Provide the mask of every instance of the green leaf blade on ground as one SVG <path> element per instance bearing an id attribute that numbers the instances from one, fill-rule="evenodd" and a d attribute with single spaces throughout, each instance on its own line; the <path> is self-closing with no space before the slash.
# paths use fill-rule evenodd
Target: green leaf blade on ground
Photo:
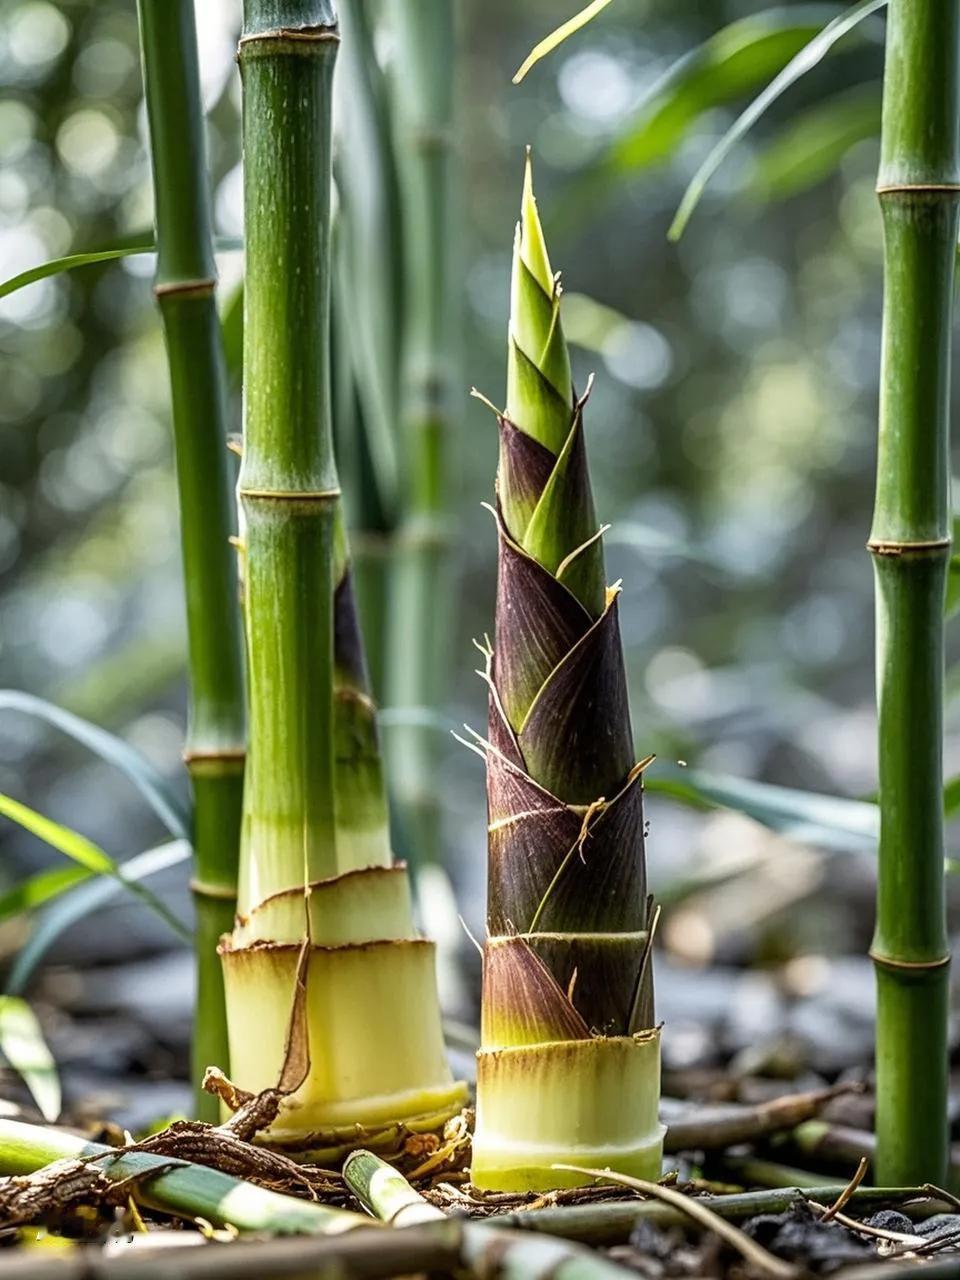
<path id="1" fill-rule="evenodd" d="M 22 999 L 7 995 L 0 997 L 0 1053 L 9 1065 L 24 1081 L 45 1120 L 53 1124 L 61 1113 L 61 1090 L 56 1065 L 35 1015 L 29 1005 Z"/>

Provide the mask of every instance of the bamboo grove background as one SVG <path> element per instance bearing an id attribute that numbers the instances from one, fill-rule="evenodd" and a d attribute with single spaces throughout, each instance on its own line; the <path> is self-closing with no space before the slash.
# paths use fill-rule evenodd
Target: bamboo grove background
<path id="1" fill-rule="evenodd" d="M 497 443 L 492 421 L 467 388 L 500 386 L 510 245 L 523 144 L 534 144 L 549 238 L 564 266 L 565 320 L 578 386 L 597 369 L 589 422 L 592 480 L 606 520 L 609 579 L 629 581 L 620 606 L 635 730 L 641 749 L 712 771 L 858 798 L 875 787 L 871 574 L 863 547 L 871 520 L 879 346 L 882 222 L 873 191 L 878 159 L 882 25 L 868 22 L 776 105 L 722 169 L 676 249 L 663 238 L 686 180 L 739 105 L 803 42 L 788 31 L 826 18 L 824 5 L 780 4 L 768 40 L 734 65 L 731 94 L 715 102 L 703 79 L 645 129 L 634 127 L 638 100 L 673 58 L 762 7 L 754 3 L 624 0 L 515 90 L 508 76 L 556 15 L 550 0 L 462 0 L 457 60 L 455 245 L 463 281 L 462 324 L 445 400 L 453 440 L 440 505 L 457 547 L 450 596 L 435 606 L 452 617 L 443 723 L 483 725 L 484 695 L 470 644 L 492 617 L 495 538 L 480 501 L 490 495 Z M 145 256 L 42 283 L 0 302 L 0 608 L 0 684 L 42 694 L 125 735 L 172 778 L 179 778 L 185 707 L 182 667 L 185 634 L 164 353 L 149 286 L 156 264 Z M 123 0 L 7 0 L 0 67 L 0 277 L 75 247 L 110 244 L 149 225 L 152 207 L 134 6 Z M 128 785 L 35 722 L 9 713 L 0 717 L 0 789 L 84 831 L 119 858 L 156 844 L 160 831 Z M 769 913 L 745 938 L 664 923 L 665 946 L 685 962 L 836 950 L 867 950 L 871 900 L 826 892 L 828 884 L 868 877 L 869 861 L 833 857 L 786 879 L 795 900 L 819 896 L 821 911 Z M 204 3 L 200 47 L 218 233 L 239 234 L 241 201 L 234 5 Z M 443 735 L 430 756 L 445 857 L 469 924 L 480 927 L 484 865 L 483 774 L 476 760 Z M 696 815 L 652 797 L 648 872 L 657 892 L 757 833 L 727 816 Z M 61 940 L 54 956 L 103 960 L 171 944 L 166 926 L 136 904 L 117 897 L 104 924 L 80 920 Z M 238 430 L 236 292 L 239 256 L 218 255 L 231 382 L 228 425 Z M 0 874 L 12 881 L 48 856 L 33 840 L 5 829 Z M 960 770 L 960 704 L 948 688 L 946 776 Z M 152 882 L 174 910 L 186 911 L 186 873 L 178 866 Z M 20 929 L 0 935 L 0 962 L 24 941 Z M 408 587 L 400 623 L 409 623 L 418 594 Z M 386 721 L 385 742 L 410 730 Z"/>

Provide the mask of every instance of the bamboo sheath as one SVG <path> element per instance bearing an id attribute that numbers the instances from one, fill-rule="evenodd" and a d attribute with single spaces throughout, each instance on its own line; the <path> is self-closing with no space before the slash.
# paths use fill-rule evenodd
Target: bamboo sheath
<path id="1" fill-rule="evenodd" d="M 545 1190 L 589 1182 L 582 1165 L 655 1180 L 660 1174 L 664 1130 L 658 1119 L 660 1064 L 650 957 L 655 915 L 646 887 L 642 782 L 644 763 L 635 757 L 618 615 L 619 586 L 608 587 L 587 462 L 583 397 L 576 396 L 562 323 L 560 282 L 551 267 L 537 210 L 528 158 L 513 257 L 506 408 L 498 417 L 500 448 L 494 513 L 499 541 L 495 635 L 481 672 L 488 686 L 488 732 L 476 745 L 487 765 L 488 895 L 472 1180 L 484 1190 Z"/>
<path id="2" fill-rule="evenodd" d="M 197 1116 L 216 1119 L 216 1101 L 198 1087 L 208 1064 L 228 1068 L 223 985 L 216 949 L 218 936 L 231 924 L 236 896 L 245 733 L 245 707 L 236 565 L 229 541 L 233 528 L 233 500 L 227 450 L 224 363 L 215 297 L 215 269 L 193 0 L 139 0 L 143 72 L 153 170 L 158 253 L 155 291 L 162 318 L 170 375 L 188 636 L 190 701 L 185 756 L 193 787 L 195 872 L 192 884 L 196 914 L 197 1002 L 193 1054 Z"/>
<path id="3" fill-rule="evenodd" d="M 949 395 L 951 327 L 960 184 L 960 3 L 956 0 L 893 0 L 889 3 L 879 190 L 884 232 L 884 308 L 876 502 L 869 546 L 875 564 L 880 833 L 876 928 L 872 948 L 878 989 L 877 1040 L 876 1174 L 879 1181 L 942 1182 L 947 1166 L 947 1014 L 949 963 L 944 907 L 942 764 L 944 673 L 944 596 L 951 537 L 949 490 Z"/>

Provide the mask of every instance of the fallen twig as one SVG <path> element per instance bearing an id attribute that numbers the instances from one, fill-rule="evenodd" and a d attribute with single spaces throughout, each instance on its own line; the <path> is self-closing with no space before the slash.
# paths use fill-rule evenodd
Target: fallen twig
<path id="1" fill-rule="evenodd" d="M 835 1087 L 788 1095 L 751 1106 L 737 1104 L 692 1108 L 688 1117 L 682 1114 L 669 1121 L 664 1143 L 664 1150 L 671 1153 L 685 1150 L 718 1150 L 740 1143 L 751 1141 L 792 1129 L 816 1116 L 828 1102 L 841 1095 L 862 1091 L 862 1084 L 846 1083 Z"/>

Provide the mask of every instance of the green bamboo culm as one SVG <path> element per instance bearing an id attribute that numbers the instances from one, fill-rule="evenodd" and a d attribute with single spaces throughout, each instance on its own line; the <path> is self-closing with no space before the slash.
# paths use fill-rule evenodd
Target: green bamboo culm
<path id="1" fill-rule="evenodd" d="M 945 923 L 942 743 L 944 683 L 944 596 L 951 541 L 949 486 L 949 395 L 951 325 L 960 192 L 960 2 L 956 0 L 889 0 L 879 190 L 884 232 L 884 307 L 876 501 L 869 545 L 875 568 L 880 826 L 877 914 L 872 950 L 877 982 L 875 1178 L 879 1184 L 944 1182 L 947 1165 L 948 1021 L 949 955 Z"/>
<path id="2" fill-rule="evenodd" d="M 190 701 L 185 757 L 193 785 L 195 872 L 192 884 L 196 915 L 197 1000 L 193 1052 L 196 1115 L 205 1120 L 217 1119 L 217 1102 L 199 1087 L 207 1065 L 229 1068 L 223 986 L 216 941 L 232 922 L 236 901 L 245 741 L 245 706 L 240 618 L 235 557 L 230 544 L 234 507 L 227 444 L 224 363 L 215 297 L 216 279 L 193 0 L 138 0 L 142 58 L 153 173 L 158 254 L 155 292 L 162 318 L 170 373 L 188 634 Z"/>
<path id="3" fill-rule="evenodd" d="M 400 436 L 403 443 L 402 500 L 389 613 L 387 690 L 390 707 L 436 709 L 447 695 L 454 593 L 452 513 L 455 506 L 453 451 L 453 408 L 458 331 L 453 208 L 453 135 L 456 0 L 390 0 L 384 15 L 394 43 L 390 79 L 402 213 L 405 310 Z M 389 745 L 392 783 L 411 856 L 426 864 L 441 861 L 441 808 L 437 779 L 441 747 L 434 726 L 411 724 L 393 728 Z"/>
<path id="4" fill-rule="evenodd" d="M 149 1152 L 110 1147 L 62 1130 L 0 1118 L 0 1176 L 29 1176 L 57 1161 L 85 1160 L 112 1182 L 125 1184 L 129 1194 L 140 1204 L 191 1221 L 199 1217 L 220 1228 L 232 1227 L 241 1232 L 280 1235 L 319 1235 L 336 1234 L 367 1225 L 360 1215 L 272 1191 L 210 1167 Z"/>
<path id="5" fill-rule="evenodd" d="M 496 515 L 499 537 L 495 639 L 485 654 L 489 693 L 488 738 L 479 745 L 487 765 L 488 835 L 488 899 L 472 1180 L 483 1189 L 521 1191 L 582 1184 L 590 1178 L 553 1166 L 575 1162 L 648 1178 L 659 1177 L 664 1131 L 658 1120 L 660 1066 L 650 956 L 654 919 L 646 889 L 641 763 L 634 753 L 615 587 L 606 586 L 601 527 L 597 523 L 587 465 L 582 400 L 575 394 L 561 318 L 561 284 L 552 271 L 535 202 L 529 156 L 513 257 L 506 410 L 498 416 L 500 439 Z"/>
<path id="6" fill-rule="evenodd" d="M 353 573 L 373 692 L 381 700 L 385 693 L 390 583 L 397 504 L 397 466 L 402 320 L 402 262 L 399 196 L 386 81 L 374 48 L 375 29 L 369 0 L 342 0 L 339 8 L 343 40 L 335 86 L 335 142 L 334 175 L 337 193 L 334 300 L 334 347 L 342 362 L 334 368 L 335 438 L 339 470 L 344 482 L 353 556 Z"/>
<path id="7" fill-rule="evenodd" d="M 363 1135 L 434 1128 L 462 1105 L 466 1089 L 453 1082 L 446 1064 L 435 982 L 433 945 L 416 935 L 406 868 L 392 861 L 384 780 L 341 509 L 331 421 L 331 94 L 339 37 L 334 7 L 325 1 L 247 0 L 239 57 L 243 86 L 246 271 L 244 340 L 245 408 L 243 461 L 240 471 L 250 723 L 236 926 L 222 944 L 233 1077 L 238 1087 L 256 1093 L 280 1083 L 289 1095 L 263 1139 L 319 1160 L 335 1161 Z M 301 1080 L 288 1079 L 286 1040 L 295 1025 L 308 1066 Z M 291 1018 L 302 977 L 305 987 L 303 1025 Z"/>

